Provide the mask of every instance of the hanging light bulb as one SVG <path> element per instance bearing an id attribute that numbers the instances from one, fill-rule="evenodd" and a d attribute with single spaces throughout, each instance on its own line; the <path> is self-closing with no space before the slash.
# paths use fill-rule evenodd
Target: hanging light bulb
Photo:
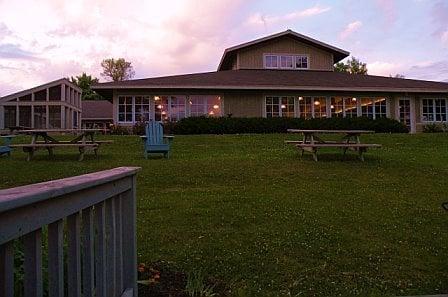
<path id="1" fill-rule="evenodd" d="M 216 104 L 212 107 L 215 109 L 219 109 L 219 105 Z"/>
<path id="2" fill-rule="evenodd" d="M 354 97 L 353 96 L 352 101 L 356 102 L 357 100 L 358 99 Z"/>
<path id="3" fill-rule="evenodd" d="M 158 96 L 156 96 L 154 97 L 155 101 L 159 101 L 160 99 L 160 97 Z"/>
<path id="4" fill-rule="evenodd" d="M 316 105 L 320 105 L 320 102 L 319 101 L 315 101 L 314 104 L 314 105 L 318 106 Z"/>
<path id="5" fill-rule="evenodd" d="M 210 111 L 209 114 L 210 115 L 214 115 L 214 111 Z"/>
<path id="6" fill-rule="evenodd" d="M 158 109 L 162 109 L 162 105 L 159 104 L 157 107 Z"/>
<path id="7" fill-rule="evenodd" d="M 331 109 L 334 109 L 334 105 L 331 105 Z"/>
<path id="8" fill-rule="evenodd" d="M 284 104 L 282 104 L 281 107 L 282 109 L 286 109 L 286 105 Z"/>
<path id="9" fill-rule="evenodd" d="M 300 97 L 298 98 L 300 102 L 301 101 L 303 100 L 303 97 Z"/>

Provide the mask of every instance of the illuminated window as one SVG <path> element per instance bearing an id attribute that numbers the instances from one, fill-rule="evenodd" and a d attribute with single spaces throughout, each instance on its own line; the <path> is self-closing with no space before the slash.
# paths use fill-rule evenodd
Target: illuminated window
<path id="1" fill-rule="evenodd" d="M 300 97 L 298 98 L 299 104 L 299 114 L 301 118 L 303 118 L 307 119 L 312 118 L 312 98 L 310 97 Z"/>
<path id="2" fill-rule="evenodd" d="M 220 96 L 212 95 L 193 95 L 189 97 L 190 111 L 190 117 L 206 116 L 213 117 L 217 117 L 221 116 L 221 100 Z"/>
<path id="3" fill-rule="evenodd" d="M 137 122 L 145 122 L 149 121 L 150 117 L 150 100 L 148 96 L 135 96 L 134 98 L 135 110 L 134 121 Z"/>
<path id="4" fill-rule="evenodd" d="M 327 107 L 326 102 L 326 97 L 315 97 L 314 100 L 313 105 L 314 103 L 314 117 L 317 118 L 323 118 L 327 117 L 326 108 Z"/>
<path id="5" fill-rule="evenodd" d="M 330 105 L 331 111 L 331 117 L 344 117 L 344 99 L 341 97 L 332 97 L 331 100 L 331 107 Z"/>
<path id="6" fill-rule="evenodd" d="M 357 117 L 357 98 L 344 98 L 344 109 L 345 117 L 351 118 L 356 117 Z"/>
<path id="7" fill-rule="evenodd" d="M 284 97 L 274 96 L 268 96 L 265 101 L 266 105 L 266 117 L 294 117 L 294 107 L 295 109 L 294 97 L 282 96 Z"/>

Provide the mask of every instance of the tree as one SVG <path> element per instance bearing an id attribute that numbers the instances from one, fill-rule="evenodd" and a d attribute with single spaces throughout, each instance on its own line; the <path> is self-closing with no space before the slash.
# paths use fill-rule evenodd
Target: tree
<path id="1" fill-rule="evenodd" d="M 70 81 L 75 84 L 82 89 L 82 100 L 100 100 L 102 99 L 101 95 L 100 95 L 91 89 L 92 84 L 98 83 L 99 82 L 98 78 L 93 77 L 90 75 L 85 74 L 87 73 L 82 73 L 82 75 L 74 77 L 71 77 Z"/>
<path id="2" fill-rule="evenodd" d="M 359 74 L 366 75 L 368 71 L 366 63 L 361 62 L 360 60 L 354 57 L 350 57 L 345 63 L 341 62 L 337 63 L 334 67 L 335 72 L 341 72 L 353 74 Z"/>
<path id="3" fill-rule="evenodd" d="M 390 73 L 389 77 L 394 78 L 399 78 L 404 79 L 405 77 L 405 75 L 401 74 L 395 74 L 393 77 Z"/>
<path id="4" fill-rule="evenodd" d="M 101 62 L 101 65 L 104 71 L 100 74 L 105 78 L 114 81 L 114 82 L 127 80 L 132 78 L 136 74 L 132 67 L 131 62 L 127 62 L 124 58 L 119 58 L 115 60 L 114 58 L 109 58 L 111 59 L 106 59 Z"/>

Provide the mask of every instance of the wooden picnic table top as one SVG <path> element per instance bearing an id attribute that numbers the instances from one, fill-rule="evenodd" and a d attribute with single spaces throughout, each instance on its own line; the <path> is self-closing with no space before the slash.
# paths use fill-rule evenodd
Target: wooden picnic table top
<path id="1" fill-rule="evenodd" d="M 375 133 L 375 131 L 367 130 L 320 130 L 300 129 L 289 129 L 286 131 L 290 133 L 315 134 L 319 134 L 317 133 L 326 134 L 370 134 Z"/>
<path id="2" fill-rule="evenodd" d="M 105 130 L 103 129 L 31 129 L 29 130 L 20 130 L 16 132 L 18 133 L 25 134 L 44 133 L 67 133 L 76 132 L 80 133 L 91 132 L 102 132 Z"/>

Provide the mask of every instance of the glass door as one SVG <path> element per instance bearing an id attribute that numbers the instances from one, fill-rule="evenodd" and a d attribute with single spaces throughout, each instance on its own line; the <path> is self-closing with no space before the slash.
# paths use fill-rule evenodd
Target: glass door
<path id="1" fill-rule="evenodd" d="M 400 99 L 399 102 L 399 121 L 404 124 L 411 130 L 411 104 L 409 99 Z"/>

